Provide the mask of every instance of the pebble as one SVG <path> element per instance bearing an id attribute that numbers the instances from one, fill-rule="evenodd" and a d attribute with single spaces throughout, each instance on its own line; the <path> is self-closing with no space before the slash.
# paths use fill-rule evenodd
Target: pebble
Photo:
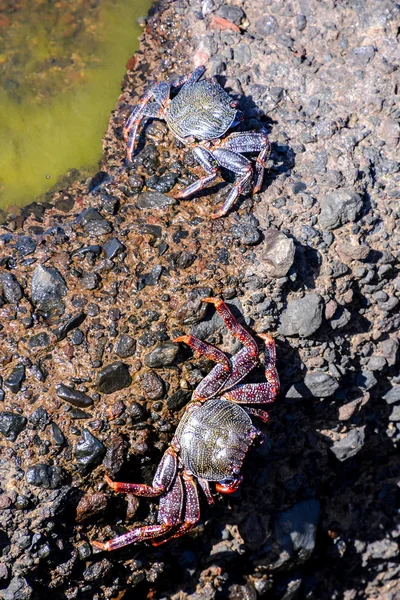
<path id="1" fill-rule="evenodd" d="M 23 296 L 23 292 L 21 287 L 19 283 L 15 277 L 10 273 L 6 271 L 0 272 L 0 290 L 2 287 L 3 294 L 6 302 L 13 304 L 17 304 Z"/>
<path id="2" fill-rule="evenodd" d="M 82 431 L 82 437 L 78 442 L 75 449 L 75 457 L 79 470 L 85 473 L 91 470 L 96 466 L 101 463 L 106 451 L 105 446 L 85 428 Z"/>
<path id="3" fill-rule="evenodd" d="M 397 422 L 400 421 L 400 405 L 397 405 L 393 407 L 392 411 L 389 416 L 389 420 L 393 422 Z"/>
<path id="4" fill-rule="evenodd" d="M 32 588 L 24 578 L 19 576 L 14 576 L 11 580 L 7 588 L 1 590 L 3 600 L 31 600 L 33 592 Z"/>
<path id="5" fill-rule="evenodd" d="M 0 414 L 0 432 L 4 437 L 12 442 L 16 440 L 19 434 L 25 429 L 27 422 L 26 418 L 18 414 L 14 413 L 10 411 L 2 411 Z"/>
<path id="6" fill-rule="evenodd" d="M 304 380 L 304 384 L 310 393 L 313 397 L 325 398 L 333 395 L 338 388 L 339 384 L 337 380 L 326 372 L 318 371 L 313 371 L 307 373 Z"/>
<path id="7" fill-rule="evenodd" d="M 50 339 L 49 335 L 45 332 L 41 332 L 30 337 L 28 341 L 28 346 L 30 349 L 41 348 L 46 347 L 50 345 Z"/>
<path id="8" fill-rule="evenodd" d="M 260 18 L 256 21 L 255 25 L 257 33 L 261 35 L 262 37 L 272 35 L 276 33 L 278 29 L 278 23 L 274 16 L 269 14 L 265 14 Z"/>
<path id="9" fill-rule="evenodd" d="M 216 12 L 217 15 L 237 25 L 241 25 L 240 24 L 245 15 L 242 9 L 238 6 L 234 6 L 225 4 L 219 8 Z"/>
<path id="10" fill-rule="evenodd" d="M 107 496 L 102 493 L 93 493 L 84 495 L 79 502 L 76 508 L 76 521 L 79 523 L 83 522 L 88 519 L 101 514 L 106 510 L 107 506 Z"/>
<path id="11" fill-rule="evenodd" d="M 18 253 L 21 258 L 29 255 L 35 252 L 37 244 L 33 238 L 29 236 L 18 236 L 15 246 Z"/>
<path id="12" fill-rule="evenodd" d="M 98 392 L 106 394 L 110 394 L 121 389 L 129 387 L 132 381 L 129 371 L 128 365 L 119 361 L 117 361 L 106 366 L 99 371 L 95 385 Z"/>
<path id="13" fill-rule="evenodd" d="M 361 427 L 353 429 L 340 440 L 334 443 L 330 449 L 339 461 L 343 462 L 357 454 L 364 444 L 365 436 L 364 427 Z"/>
<path id="14" fill-rule="evenodd" d="M 351 315 L 350 311 L 346 308 L 342 307 L 338 307 L 335 312 L 333 316 L 330 320 L 330 324 L 333 330 L 344 328 L 351 320 Z"/>
<path id="15" fill-rule="evenodd" d="M 366 370 L 362 370 L 357 376 L 356 380 L 357 386 L 361 388 L 366 390 L 370 390 L 372 388 L 377 384 L 377 380 L 372 371 Z"/>
<path id="16" fill-rule="evenodd" d="M 400 401 L 400 384 L 393 384 L 393 385 L 382 397 L 386 402 L 386 403 L 390 405 L 392 404 Z"/>
<path id="17" fill-rule="evenodd" d="M 320 201 L 321 211 L 319 217 L 319 222 L 322 228 L 329 230 L 335 229 L 349 222 L 354 222 L 361 213 L 363 206 L 363 202 L 359 194 L 351 190 L 340 189 L 324 196 Z"/>
<path id="18" fill-rule="evenodd" d="M 112 238 L 103 244 L 103 251 L 107 259 L 113 259 L 120 254 L 125 251 L 126 247 L 116 238 Z"/>
<path id="19" fill-rule="evenodd" d="M 22 364 L 18 364 L 12 371 L 9 376 L 5 379 L 4 384 L 7 388 L 15 394 L 21 390 L 22 384 L 25 379 L 25 366 Z"/>
<path id="20" fill-rule="evenodd" d="M 43 267 L 40 263 L 33 272 L 31 283 L 31 295 L 32 301 L 38 310 L 46 318 L 57 315 L 63 314 L 65 307 L 61 300 L 68 290 L 67 286 L 63 278 L 56 268 Z"/>
<path id="21" fill-rule="evenodd" d="M 173 342 L 163 342 L 158 344 L 150 353 L 146 354 L 144 358 L 144 362 L 148 367 L 153 368 L 161 368 L 165 366 L 171 365 L 175 360 L 178 353 L 179 348 L 178 344 L 174 344 Z"/>
<path id="22" fill-rule="evenodd" d="M 324 305 L 322 297 L 314 293 L 309 293 L 302 298 L 289 301 L 288 305 L 281 317 L 281 321 L 279 327 L 279 334 L 287 336 L 299 335 L 301 337 L 308 337 L 318 330 L 322 322 L 323 307 Z"/>
<path id="23" fill-rule="evenodd" d="M 121 469 L 125 461 L 127 452 L 127 444 L 122 436 L 114 434 L 111 434 L 107 441 L 107 448 L 104 460 L 103 461 L 103 465 L 107 472 L 113 476 L 117 475 Z"/>
<path id="24" fill-rule="evenodd" d="M 84 312 L 79 312 L 61 325 L 56 328 L 53 332 L 57 339 L 59 341 L 63 340 L 67 335 L 71 331 L 80 326 L 85 320 L 87 316 Z"/>
<path id="25" fill-rule="evenodd" d="M 56 489 L 62 486 L 65 482 L 67 478 L 67 473 L 63 468 L 56 466 L 50 466 L 46 464 L 39 463 L 31 466 L 27 469 L 26 478 L 28 484 L 46 489 Z"/>
<path id="26" fill-rule="evenodd" d="M 257 257 L 260 263 L 260 269 L 264 269 L 269 277 L 277 278 L 284 277 L 288 272 L 294 262 L 295 252 L 295 246 L 294 241 L 283 233 L 276 229 L 271 228 L 264 231 L 264 240 L 259 254 L 257 251 Z"/>
<path id="27" fill-rule="evenodd" d="M 121 358 L 125 358 L 131 356 L 135 353 L 136 347 L 136 342 L 134 338 L 127 334 L 121 334 L 118 339 L 116 343 L 114 348 L 114 352 Z"/>
<path id="28" fill-rule="evenodd" d="M 169 410 L 173 412 L 176 412 L 180 410 L 191 400 L 192 392 L 184 390 L 178 390 L 168 398 L 166 403 Z"/>
<path id="29" fill-rule="evenodd" d="M 181 323 L 185 325 L 196 323 L 202 321 L 206 315 L 207 307 L 207 303 L 202 302 L 202 298 L 206 298 L 211 296 L 212 290 L 208 287 L 199 287 L 190 290 L 184 303 L 176 310 L 175 315 L 176 319 Z"/>
<path id="30" fill-rule="evenodd" d="M 84 393 L 73 388 L 69 387 L 62 383 L 56 385 L 55 388 L 57 396 L 68 402 L 74 406 L 81 408 L 85 408 L 89 407 L 93 405 L 93 400 L 89 396 Z"/>
<path id="31" fill-rule="evenodd" d="M 85 225 L 85 230 L 88 235 L 93 237 L 97 237 L 108 234 L 112 232 L 113 228 L 110 222 L 105 219 L 101 218 L 102 219 L 96 219 L 88 221 Z"/>
<path id="32" fill-rule="evenodd" d="M 157 209 L 164 208 L 168 206 L 177 204 L 177 200 L 163 193 L 156 191 L 148 191 L 140 194 L 136 203 L 137 208 L 142 209 Z"/>
<path id="33" fill-rule="evenodd" d="M 261 240 L 261 232 L 257 229 L 258 221 L 253 217 L 248 218 L 244 218 L 236 224 L 232 225 L 231 230 L 234 238 L 239 240 L 241 244 L 250 246 L 257 245 Z"/>
<path id="34" fill-rule="evenodd" d="M 161 398 L 164 394 L 164 383 L 160 376 L 153 372 L 146 372 L 143 377 L 141 381 L 141 388 L 148 399 L 152 400 L 156 400 Z"/>
<path id="35" fill-rule="evenodd" d="M 274 523 L 274 535 L 277 542 L 281 548 L 286 550 L 290 557 L 294 559 L 296 563 L 301 564 L 310 558 L 315 546 L 316 535 L 320 512 L 320 503 L 318 499 L 309 499 L 300 501 L 286 511 L 281 512 L 276 515 Z"/>

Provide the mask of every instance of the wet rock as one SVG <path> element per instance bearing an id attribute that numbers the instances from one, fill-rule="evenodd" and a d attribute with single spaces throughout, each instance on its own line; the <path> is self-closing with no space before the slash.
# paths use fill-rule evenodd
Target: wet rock
<path id="1" fill-rule="evenodd" d="M 27 256 L 35 252 L 37 244 L 33 238 L 29 236 L 18 236 L 15 246 L 16 249 L 20 258 Z"/>
<path id="2" fill-rule="evenodd" d="M 101 561 L 93 563 L 86 568 L 83 573 L 83 579 L 88 582 L 93 582 L 97 581 L 102 580 L 107 577 L 112 570 L 113 566 L 110 560 L 104 558 Z"/>
<path id="3" fill-rule="evenodd" d="M 107 439 L 107 448 L 105 457 L 103 461 L 103 465 L 107 472 L 113 476 L 117 475 L 121 469 L 125 461 L 127 450 L 127 444 L 121 436 L 113 434 Z"/>
<path id="4" fill-rule="evenodd" d="M 173 198 L 162 193 L 155 191 L 147 191 L 140 194 L 136 203 L 137 208 L 142 209 L 157 209 L 164 208 L 168 206 L 177 204 L 177 201 Z"/>
<path id="5" fill-rule="evenodd" d="M 274 522 L 274 536 L 280 547 L 284 548 L 293 559 L 298 563 L 302 563 L 309 559 L 314 549 L 317 528 L 320 512 L 320 502 L 316 499 L 310 499 L 299 502 L 286 511 L 278 513 Z"/>
<path id="6" fill-rule="evenodd" d="M 322 228 L 329 230 L 335 229 L 349 222 L 354 222 L 361 212 L 363 207 L 363 202 L 359 194 L 351 190 L 339 189 L 323 197 L 320 203 L 321 207 L 321 211 L 319 217 L 319 221 Z"/>
<path id="7" fill-rule="evenodd" d="M 26 418 L 18 414 L 8 411 L 2 411 L 0 414 L 0 432 L 4 437 L 12 442 L 16 440 L 18 436 L 25 428 L 27 422 Z"/>
<path id="8" fill-rule="evenodd" d="M 338 460 L 342 462 L 356 455 L 363 446 L 364 445 L 365 435 L 364 428 L 362 427 L 352 429 L 347 435 L 346 435 L 340 440 L 334 443 L 330 449 Z"/>
<path id="9" fill-rule="evenodd" d="M 97 390 L 101 393 L 109 394 L 124 388 L 129 387 L 132 381 L 129 371 L 129 366 L 119 361 L 113 363 L 106 366 L 99 371 L 95 386 Z"/>
<path id="10" fill-rule="evenodd" d="M 64 323 L 55 329 L 53 332 L 59 341 L 63 340 L 69 332 L 78 327 L 83 323 L 87 316 L 84 312 L 79 312 L 79 313 L 70 318 Z"/>
<path id="11" fill-rule="evenodd" d="M 9 585 L 6 589 L 1 590 L 3 600 L 29 600 L 32 598 L 33 590 L 32 588 L 25 579 L 19 576 L 15 576 L 11 581 Z"/>
<path id="12" fill-rule="evenodd" d="M 89 396 L 82 392 L 75 389 L 69 387 L 62 383 L 55 386 L 57 396 L 68 402 L 74 406 L 81 408 L 85 408 L 93 405 L 93 400 Z"/>
<path id="13" fill-rule="evenodd" d="M 121 253 L 125 250 L 125 246 L 116 238 L 112 238 L 106 242 L 103 246 L 103 250 L 107 259 L 114 259 L 117 255 Z"/>
<path id="14" fill-rule="evenodd" d="M 105 494 L 101 493 L 94 493 L 92 494 L 87 494 L 82 497 L 76 509 L 76 521 L 80 523 L 94 516 L 99 515 L 105 511 L 107 507 L 107 498 Z"/>
<path id="15" fill-rule="evenodd" d="M 265 271 L 269 277 L 278 278 L 283 277 L 287 274 L 293 263 L 295 254 L 295 248 L 294 241 L 278 230 L 276 229 L 267 229 L 264 233 L 264 240 L 259 254 L 257 251 L 257 257 L 260 263 L 260 267 L 255 271 L 261 270 Z"/>
<path id="16" fill-rule="evenodd" d="M 45 332 L 41 332 L 30 337 L 28 341 L 28 346 L 30 349 L 41 348 L 46 347 L 50 345 L 50 339 L 49 335 Z"/>
<path id="17" fill-rule="evenodd" d="M 287 336 L 298 335 L 301 337 L 308 337 L 318 329 L 322 323 L 323 301 L 320 295 L 311 293 L 299 299 L 289 301 L 288 305 L 281 317 L 279 329 L 279 333 Z"/>
<path id="18" fill-rule="evenodd" d="M 57 315 L 63 314 L 65 308 L 61 299 L 68 291 L 65 281 L 57 269 L 44 267 L 40 263 L 36 268 L 33 274 L 31 284 L 31 298 L 38 311 L 46 318 Z"/>
<path id="19" fill-rule="evenodd" d="M 0 272 L 0 291 L 2 288 L 3 295 L 7 303 L 17 304 L 23 296 L 23 292 L 21 287 L 19 283 L 15 277 L 10 273 L 6 271 Z"/>
<path id="20" fill-rule="evenodd" d="M 25 379 L 25 366 L 22 364 L 20 364 L 15 367 L 7 378 L 4 382 L 4 385 L 11 391 L 16 394 L 21 390 L 22 384 Z"/>
<path id="21" fill-rule="evenodd" d="M 325 372 L 319 371 L 313 371 L 307 373 L 304 380 L 304 384 L 309 391 L 312 397 L 316 397 L 323 398 L 328 397 L 333 395 L 338 388 L 339 384 L 335 378 Z"/>
<path id="22" fill-rule="evenodd" d="M 141 382 L 141 388 L 148 399 L 152 400 L 156 400 L 162 397 L 164 393 L 164 383 L 162 379 L 156 373 L 152 372 L 145 373 Z"/>
<path id="23" fill-rule="evenodd" d="M 82 431 L 82 436 L 75 448 L 75 457 L 79 470 L 85 473 L 91 470 L 96 466 L 101 463 L 106 451 L 105 446 L 94 436 L 90 432 L 90 431 L 84 428 Z"/>
<path id="24" fill-rule="evenodd" d="M 100 171 L 94 175 L 90 180 L 89 184 L 88 185 L 88 192 L 91 193 L 97 190 L 103 185 L 110 180 L 110 177 L 108 173 L 104 171 Z"/>
<path id="25" fill-rule="evenodd" d="M 38 463 L 38 464 L 31 466 L 27 469 L 26 476 L 27 483 L 36 487 L 41 487 L 45 489 L 56 489 L 62 486 L 65 482 L 67 478 L 67 472 L 61 467 Z"/>
<path id="26" fill-rule="evenodd" d="M 400 384 L 393 384 L 393 387 L 390 389 L 382 396 L 388 405 L 398 402 L 400 402 Z"/>
<path id="27" fill-rule="evenodd" d="M 44 430 L 50 421 L 49 416 L 46 410 L 40 405 L 29 417 L 29 422 L 36 427 Z"/>
<path id="28" fill-rule="evenodd" d="M 169 410 L 173 412 L 176 412 L 180 410 L 191 400 L 192 392 L 184 390 L 179 390 L 173 394 L 168 398 L 166 403 Z"/>
<path id="29" fill-rule="evenodd" d="M 135 353 L 136 347 L 136 342 L 130 335 L 126 334 L 119 335 L 119 337 L 115 346 L 114 351 L 120 358 L 125 358 L 131 356 Z"/>
<path id="30" fill-rule="evenodd" d="M 52 433 L 54 441 L 55 444 L 60 446 L 64 444 L 65 442 L 65 437 L 60 429 L 57 424 L 53 423 L 52 422 L 51 427 Z"/>
<path id="31" fill-rule="evenodd" d="M 204 319 L 207 309 L 207 303 L 202 302 L 202 298 L 206 298 L 210 296 L 212 292 L 211 288 L 205 287 L 191 289 L 187 295 L 187 299 L 176 311 L 175 315 L 178 321 L 185 325 L 199 322 Z"/>
<path id="32" fill-rule="evenodd" d="M 128 407 L 128 411 L 131 416 L 132 420 L 135 422 L 139 422 L 145 417 L 146 411 L 144 407 L 140 404 L 137 402 L 132 402 L 132 404 Z"/>
<path id="33" fill-rule="evenodd" d="M 146 365 L 151 368 L 159 368 L 173 364 L 174 361 L 178 353 L 178 345 L 171 342 L 162 342 L 157 345 L 153 350 L 144 357 L 144 361 Z"/>

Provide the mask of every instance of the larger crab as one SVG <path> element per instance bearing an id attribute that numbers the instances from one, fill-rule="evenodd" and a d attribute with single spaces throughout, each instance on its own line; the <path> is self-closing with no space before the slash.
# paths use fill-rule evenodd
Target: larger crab
<path id="1" fill-rule="evenodd" d="M 112 550 L 137 542 L 151 539 L 156 546 L 184 534 L 194 527 L 200 517 L 200 507 L 196 479 L 210 504 L 214 502 L 209 482 L 214 482 L 217 492 L 228 494 L 237 490 L 242 481 L 241 467 L 249 448 L 261 433 L 252 423 L 250 415 L 254 415 L 264 421 L 268 421 L 268 414 L 264 410 L 246 406 L 273 402 L 279 390 L 279 380 L 275 364 L 276 352 L 274 340 L 267 334 L 258 334 L 265 342 L 265 382 L 244 384 L 239 383 L 259 362 L 259 353 L 256 341 L 236 320 L 224 302 L 214 298 L 204 298 L 204 302 L 213 303 L 228 329 L 244 346 L 230 359 L 219 349 L 190 335 L 178 337 L 175 341 L 185 343 L 217 364 L 196 388 L 178 426 L 170 445 L 163 456 L 155 474 L 152 485 L 129 483 L 113 482 L 107 477 L 107 482 L 116 491 L 148 497 L 160 497 L 157 523 L 140 527 L 106 542 L 92 541 L 94 546 L 103 550 Z"/>
<path id="2" fill-rule="evenodd" d="M 221 167 L 229 170 L 238 176 L 221 209 L 211 217 L 215 218 L 225 215 L 239 195 L 247 191 L 253 182 L 252 194 L 257 193 L 261 188 L 267 159 L 270 153 L 270 145 L 265 131 L 236 132 L 226 135 L 229 130 L 243 120 L 242 113 L 237 110 L 237 102 L 233 101 L 214 78 L 199 81 L 206 70 L 206 66 L 199 66 L 190 74 L 170 83 L 163 81 L 151 86 L 131 113 L 124 128 L 124 136 L 127 143 L 127 156 L 130 161 L 135 147 L 139 126 L 144 117 L 164 119 L 176 138 L 193 149 L 193 155 L 206 172 L 205 176 L 176 194 L 175 198 L 185 198 L 199 191 L 216 178 Z M 252 162 L 241 154 L 259 152 L 254 168 Z M 171 92 L 179 89 L 178 93 L 171 99 Z"/>

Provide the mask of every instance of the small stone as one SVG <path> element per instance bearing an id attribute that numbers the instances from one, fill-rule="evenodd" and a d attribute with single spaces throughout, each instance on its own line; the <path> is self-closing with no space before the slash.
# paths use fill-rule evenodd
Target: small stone
<path id="1" fill-rule="evenodd" d="M 54 330 L 53 332 L 56 337 L 58 341 L 64 340 L 68 333 L 77 327 L 79 327 L 85 320 L 87 316 L 84 312 L 79 312 Z"/>
<path id="2" fill-rule="evenodd" d="M 103 461 L 103 465 L 107 472 L 113 476 L 117 475 L 121 469 L 125 461 L 127 450 L 127 445 L 122 436 L 114 434 L 111 434 L 107 441 L 107 448 L 105 457 Z"/>
<path id="3" fill-rule="evenodd" d="M 243 11 L 240 7 L 236 6 L 228 5 L 224 5 L 218 9 L 216 13 L 219 16 L 237 25 L 241 25 L 240 24 L 245 15 Z"/>
<path id="4" fill-rule="evenodd" d="M 243 540 L 246 545 L 251 551 L 255 551 L 262 545 L 265 540 L 266 535 L 266 531 L 262 520 L 260 516 L 253 513 L 251 513 L 246 516 L 246 518 L 239 523 L 238 528 L 240 534 Z"/>
<path id="5" fill-rule="evenodd" d="M 369 247 L 364 244 L 356 245 L 344 243 L 342 244 L 336 244 L 336 250 L 340 259 L 345 262 L 350 262 L 354 260 L 362 260 L 366 259 L 370 251 Z"/>
<path id="6" fill-rule="evenodd" d="M 340 306 L 338 307 L 333 316 L 330 320 L 330 324 L 333 330 L 344 328 L 350 321 L 351 319 L 351 314 L 349 310 Z"/>
<path id="7" fill-rule="evenodd" d="M 173 412 L 176 412 L 180 410 L 190 401 L 192 394 L 190 391 L 183 390 L 179 390 L 173 394 L 168 398 L 166 403 L 169 410 Z"/>
<path id="8" fill-rule="evenodd" d="M 234 238 L 239 240 L 241 244 L 253 246 L 259 243 L 261 239 L 261 235 L 260 232 L 254 224 L 245 222 L 243 220 L 236 224 L 231 227 Z"/>
<path id="9" fill-rule="evenodd" d="M 36 268 L 32 276 L 31 285 L 31 295 L 32 301 L 40 313 L 47 318 L 51 316 L 58 316 L 64 313 L 65 307 L 61 300 L 68 290 L 65 282 L 61 275 L 57 269 L 44 267 L 39 264 Z"/>
<path id="10" fill-rule="evenodd" d="M 76 508 L 76 521 L 80 523 L 94 516 L 99 515 L 105 511 L 107 507 L 107 496 L 102 493 L 93 493 L 84 495 L 79 502 Z"/>
<path id="11" fill-rule="evenodd" d="M 4 382 L 4 385 L 11 391 L 16 394 L 21 390 L 22 384 L 25 379 L 25 366 L 22 364 L 20 364 L 15 367 L 7 378 Z"/>
<path id="12" fill-rule="evenodd" d="M 21 258 L 29 255 L 35 252 L 37 243 L 29 236 L 18 236 L 17 241 L 15 247 L 18 253 Z"/>
<path id="13" fill-rule="evenodd" d="M 92 470 L 96 466 L 101 463 L 106 451 L 105 446 L 85 428 L 82 431 L 82 437 L 77 444 L 75 450 L 75 458 L 80 471 L 85 472 Z"/>
<path id="14" fill-rule="evenodd" d="M 62 486 L 66 482 L 67 474 L 63 468 L 39 463 L 28 468 L 26 474 L 26 479 L 28 484 L 46 489 L 56 489 Z"/>
<path id="15" fill-rule="evenodd" d="M 361 389 L 369 390 L 377 384 L 377 380 L 372 371 L 366 370 L 362 370 L 357 376 L 356 382 L 358 387 L 363 388 Z"/>
<path id="16" fill-rule="evenodd" d="M 278 29 L 278 25 L 277 20 L 271 14 L 266 14 L 260 18 L 256 21 L 255 26 L 257 31 L 262 37 L 275 34 Z"/>
<path id="17" fill-rule="evenodd" d="M 381 371 L 386 365 L 386 359 L 382 356 L 376 355 L 372 355 L 369 360 L 367 364 L 367 366 L 368 370 L 373 371 Z"/>
<path id="18" fill-rule="evenodd" d="M 333 395 L 338 388 L 339 384 L 335 378 L 325 372 L 319 371 L 313 371 L 307 373 L 304 380 L 305 385 L 313 397 L 325 398 Z"/>
<path id="19" fill-rule="evenodd" d="M 210 296 L 212 292 L 211 288 L 207 287 L 198 287 L 200 288 L 195 288 L 189 291 L 186 301 L 176 310 L 175 315 L 178 321 L 185 325 L 196 323 L 202 321 L 206 315 L 207 307 L 207 303 L 202 302 L 202 298 L 206 298 Z"/>
<path id="20" fill-rule="evenodd" d="M 10 273 L 6 271 L 0 272 L 0 286 L 2 289 L 5 300 L 9 303 L 13 304 L 17 304 L 23 296 L 23 292 L 21 287 L 16 278 Z"/>
<path id="21" fill-rule="evenodd" d="M 151 368 L 159 368 L 173 364 L 174 361 L 178 353 L 178 345 L 171 342 L 162 342 L 157 345 L 153 350 L 144 357 L 144 361 L 146 365 Z"/>
<path id="22" fill-rule="evenodd" d="M 364 445 L 365 435 L 364 428 L 362 427 L 353 429 L 339 441 L 335 442 L 330 449 L 339 461 L 343 462 L 349 458 L 356 455 L 363 446 Z"/>
<path id="23" fill-rule="evenodd" d="M 256 252 L 257 259 L 260 263 L 259 269 L 254 269 L 255 271 L 262 270 L 266 272 L 268 276 L 275 278 L 283 277 L 287 274 L 293 263 L 295 254 L 295 247 L 293 239 L 289 238 L 283 233 L 276 229 L 267 229 L 264 233 L 264 240 L 262 246 L 260 246 L 260 252 Z"/>
<path id="24" fill-rule="evenodd" d="M 140 194 L 136 203 L 137 208 L 142 209 L 157 209 L 164 208 L 168 206 L 177 204 L 177 202 L 174 198 L 162 193 L 154 191 L 147 191 Z"/>
<path id="25" fill-rule="evenodd" d="M 32 588 L 24 578 L 19 576 L 15 576 L 10 582 L 9 586 L 5 589 L 1 589 L 2 599 L 5 600 L 31 600 L 33 592 Z"/>
<path id="26" fill-rule="evenodd" d="M 319 221 L 322 228 L 329 230 L 335 229 L 349 222 L 354 222 L 360 214 L 363 207 L 363 202 L 359 194 L 351 190 L 339 189 L 322 198 L 320 203 L 321 207 L 321 211 L 319 217 Z"/>
<path id="27" fill-rule="evenodd" d="M 37 334 L 30 337 L 28 341 L 28 347 L 31 349 L 39 348 L 43 348 L 49 346 L 50 344 L 50 339 L 49 335 L 45 332 L 42 332 Z"/>
<path id="28" fill-rule="evenodd" d="M 111 233 L 113 229 L 111 223 L 105 219 L 101 218 L 102 219 L 97 219 L 91 220 L 85 224 L 85 230 L 87 234 L 93 237 L 97 237 Z"/>
<path id="29" fill-rule="evenodd" d="M 400 421 L 400 405 L 397 405 L 393 407 L 392 411 L 389 416 L 389 420 L 393 422 L 397 422 Z"/>
<path id="30" fill-rule="evenodd" d="M 82 392 L 75 389 L 69 387 L 62 383 L 55 386 L 57 396 L 68 402 L 74 406 L 81 408 L 86 408 L 93 405 L 93 400 L 89 396 Z"/>
<path id="31" fill-rule="evenodd" d="M 106 258 L 110 259 L 114 259 L 117 255 L 123 252 L 124 252 L 125 248 L 124 244 L 123 244 L 116 238 L 112 238 L 106 242 L 103 246 L 103 250 L 106 257 Z"/>
<path id="32" fill-rule="evenodd" d="M 141 387 L 144 393 L 148 399 L 152 400 L 156 400 L 162 397 L 164 393 L 164 383 L 162 379 L 156 373 L 152 372 L 145 373 L 141 382 Z"/>
<path id="33" fill-rule="evenodd" d="M 97 390 L 101 393 L 109 394 L 124 388 L 129 387 L 132 381 L 129 371 L 128 365 L 125 364 L 119 361 L 113 363 L 106 366 L 99 371 L 95 386 Z"/>
<path id="34" fill-rule="evenodd" d="M 399 401 L 400 401 L 400 384 L 393 384 L 393 387 L 390 389 L 382 396 L 386 403 L 390 405 Z"/>
<path id="35" fill-rule="evenodd" d="M 287 548 L 289 555 L 295 556 L 298 563 L 304 563 L 311 555 L 315 546 L 316 533 L 320 512 L 320 502 L 316 499 L 302 500 L 286 511 L 278 513 L 275 519 L 274 528 L 274 535 L 280 547 Z"/>
<path id="36" fill-rule="evenodd" d="M 281 316 L 281 320 L 279 328 L 279 333 L 286 336 L 298 335 L 301 337 L 307 337 L 318 330 L 322 322 L 323 304 L 322 297 L 317 294 L 311 293 L 306 295 L 302 298 L 289 301 L 288 305 Z"/>
<path id="37" fill-rule="evenodd" d="M 125 358 L 131 356 L 135 353 L 136 347 L 136 341 L 130 335 L 126 334 L 121 334 L 118 339 L 115 346 L 114 351 L 120 358 Z"/>
<path id="38" fill-rule="evenodd" d="M 16 440 L 20 432 L 24 430 L 27 422 L 26 418 L 18 414 L 8 411 L 2 411 L 0 414 L 0 432 L 4 437 L 12 442 Z"/>

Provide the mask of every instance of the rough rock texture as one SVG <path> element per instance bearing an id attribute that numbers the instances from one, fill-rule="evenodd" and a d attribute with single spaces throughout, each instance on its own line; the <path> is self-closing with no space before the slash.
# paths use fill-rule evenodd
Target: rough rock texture
<path id="1" fill-rule="evenodd" d="M 104 140 L 105 159 L 94 178 L 48 195 L 44 204 L 10 212 L 0 230 L 0 593 L 5 599 L 99 600 L 125 598 L 312 600 L 393 600 L 400 596 L 398 501 L 400 421 L 399 336 L 399 209 L 398 6 L 391 0 L 310 0 L 276 1 L 168 0 L 156 3 L 145 25 L 140 51 L 129 61 L 130 68 Z M 282 389 L 263 428 L 265 443 L 248 453 L 241 490 L 230 496 L 217 496 L 212 508 L 202 499 L 202 519 L 190 534 L 157 548 L 144 543 L 108 554 L 96 552 L 89 544 L 156 521 L 158 501 L 114 493 L 104 482 L 105 473 L 120 481 L 150 482 L 194 388 L 213 365 L 171 341 L 189 331 L 233 353 L 240 348 L 201 298 L 212 295 L 224 297 L 240 320 L 257 333 L 269 331 L 275 336 Z M 229 172 L 195 198 L 175 201 L 172 194 L 204 174 L 188 150 L 175 143 L 164 122 L 148 122 L 132 162 L 126 163 L 122 127 L 131 109 L 150 82 L 179 76 L 208 61 L 208 74 L 215 74 L 245 114 L 241 129 L 267 129 L 273 147 L 261 192 L 253 197 L 243 195 L 225 219 L 209 219 L 233 182 Z M 260 369 L 248 378 L 254 382 L 264 377 Z"/>

